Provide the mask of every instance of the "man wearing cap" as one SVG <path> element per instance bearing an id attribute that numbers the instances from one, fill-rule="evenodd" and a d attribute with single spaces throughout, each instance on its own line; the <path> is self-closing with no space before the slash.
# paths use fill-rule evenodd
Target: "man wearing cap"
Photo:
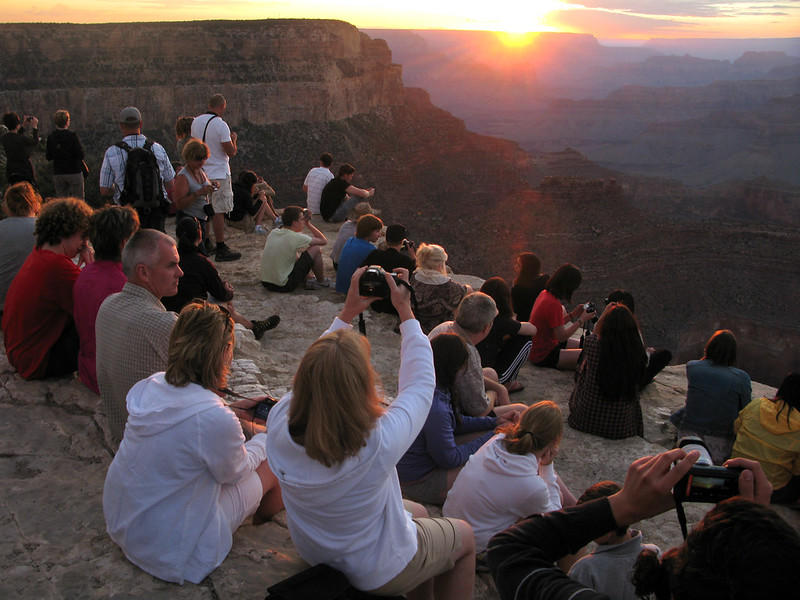
<path id="1" fill-rule="evenodd" d="M 387 227 L 385 235 L 385 244 L 369 253 L 360 266 L 367 266 L 378 265 L 388 272 L 392 272 L 397 268 L 405 268 L 412 274 L 416 265 L 416 257 L 414 244 L 406 239 L 407 232 L 403 224 L 392 224 Z M 370 309 L 379 312 L 398 314 L 390 300 L 379 299 L 370 305 Z"/>
<path id="2" fill-rule="evenodd" d="M 241 258 L 241 253 L 230 249 L 225 243 L 225 215 L 234 209 L 234 201 L 229 160 L 238 153 L 237 134 L 231 130 L 222 118 L 226 111 L 227 104 L 225 98 L 220 94 L 213 94 L 208 103 L 209 111 L 196 117 L 192 122 L 191 131 L 192 137 L 203 141 L 209 147 L 209 156 L 203 168 L 206 174 L 216 188 L 211 197 L 211 202 L 214 212 L 212 219 L 212 225 L 216 242 L 216 261 L 231 261 Z"/>
<path id="3" fill-rule="evenodd" d="M 128 152 L 117 145 L 113 145 L 106 150 L 100 172 L 100 193 L 105 198 L 113 198 L 114 204 L 120 204 L 120 196 L 124 187 L 125 171 L 128 158 Z M 119 120 L 120 128 L 124 136 L 122 141 L 132 148 L 140 148 L 145 146 L 147 139 L 142 133 L 142 119 L 140 111 L 132 105 L 121 110 Z M 171 188 L 175 173 L 166 151 L 160 144 L 153 142 L 151 150 L 156 157 L 162 182 L 165 206 L 168 201 L 166 192 Z M 164 226 L 165 212 L 161 209 L 144 209 L 138 210 L 141 229 L 147 228 L 165 231 Z"/>

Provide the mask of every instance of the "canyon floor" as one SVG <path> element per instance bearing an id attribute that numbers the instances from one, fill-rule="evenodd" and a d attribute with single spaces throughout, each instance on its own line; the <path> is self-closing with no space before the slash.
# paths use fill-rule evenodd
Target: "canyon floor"
<path id="1" fill-rule="evenodd" d="M 222 565 L 198 585 L 188 583 L 183 586 L 162 582 L 132 565 L 105 532 L 102 510 L 102 491 L 105 474 L 113 456 L 108 426 L 101 400 L 74 377 L 29 383 L 21 379 L 1 352 L 0 361 L 0 581 L 0 597 L 55 599 L 223 599 L 234 598 L 263 599 L 269 586 L 306 567 L 292 546 L 283 512 L 271 522 L 260 526 L 244 525 L 237 531 L 231 552 Z M 286 295 L 267 292 L 259 283 L 259 260 L 265 237 L 229 227 L 228 245 L 243 252 L 242 260 L 217 264 L 218 271 L 236 287 L 235 306 L 248 318 L 263 318 L 276 312 L 282 316 L 280 325 L 257 342 L 250 332 L 237 329 L 237 346 L 230 387 L 241 394 L 268 393 L 278 397 L 288 389 L 295 369 L 305 349 L 328 326 L 343 304 L 343 297 L 330 290 L 297 292 Z M 684 402 L 686 387 L 684 366 L 668 366 L 642 394 L 645 437 L 612 441 L 575 431 L 566 426 L 556 468 L 576 496 L 591 484 L 602 479 L 623 480 L 629 462 L 641 456 L 657 453 L 671 446 L 671 432 L 665 423 L 669 413 Z M 387 315 L 367 315 L 367 335 L 372 345 L 373 359 L 388 398 L 395 395 L 400 339 L 393 331 L 395 320 Z M 568 416 L 567 402 L 573 383 L 573 373 L 538 368 L 525 364 L 519 377 L 526 389 L 512 398 L 530 405 L 545 398 L 557 402 Z M 674 510 L 638 525 L 647 541 L 666 549 L 682 541 Z M 482 573 L 476 577 L 474 599 L 498 598 L 490 577 Z M 696 522 L 709 507 L 705 505 L 687 506 L 689 523 Z M 772 395 L 775 389 L 753 383 L 753 396 Z M 322 229 L 333 243 L 337 227 L 323 224 Z M 797 513 L 783 509 L 782 513 L 798 525 Z M 329 275 L 334 273 L 326 257 Z M 170 219 L 167 231 L 175 230 Z"/>

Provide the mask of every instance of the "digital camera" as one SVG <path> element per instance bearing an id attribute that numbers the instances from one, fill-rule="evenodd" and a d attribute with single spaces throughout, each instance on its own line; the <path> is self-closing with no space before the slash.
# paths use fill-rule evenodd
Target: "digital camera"
<path id="1" fill-rule="evenodd" d="M 359 295 L 363 297 L 375 297 L 385 299 L 390 299 L 391 291 L 385 277 L 386 272 L 381 266 L 373 265 L 368 267 L 362 275 L 359 282 Z M 395 278 L 395 282 L 399 282 L 397 274 L 391 273 L 389 274 Z"/>
<path id="2" fill-rule="evenodd" d="M 673 490 L 676 500 L 683 502 L 695 502 L 716 503 L 739 494 L 738 481 L 742 469 L 718 466 L 714 466 L 709 452 L 702 440 L 696 437 L 682 437 L 677 446 L 688 452 L 695 449 L 700 453 L 700 457 L 683 478 L 674 486 Z"/>

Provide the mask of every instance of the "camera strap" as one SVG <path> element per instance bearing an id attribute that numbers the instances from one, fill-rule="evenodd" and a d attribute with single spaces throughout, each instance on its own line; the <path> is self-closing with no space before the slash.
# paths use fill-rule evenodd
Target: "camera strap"
<path id="1" fill-rule="evenodd" d="M 684 540 L 687 538 L 688 533 L 687 526 L 687 522 L 685 513 L 681 499 L 673 493 L 673 496 L 675 504 L 678 520 Z"/>

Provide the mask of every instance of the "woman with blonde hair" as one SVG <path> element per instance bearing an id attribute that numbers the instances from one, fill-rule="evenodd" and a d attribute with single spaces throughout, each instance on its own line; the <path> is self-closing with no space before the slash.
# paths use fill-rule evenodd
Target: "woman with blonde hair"
<path id="1" fill-rule="evenodd" d="M 226 311 L 206 302 L 187 305 L 181 313 L 171 333 L 166 372 L 157 373 L 131 387 L 126 400 L 129 414 L 122 442 L 109 469 L 103 491 L 103 510 L 108 533 L 132 562 L 150 574 L 167 581 L 199 583 L 222 562 L 232 547 L 233 532 L 252 514 L 265 520 L 283 508 L 279 486 L 266 461 L 266 434 L 258 434 L 246 443 L 239 419 L 218 395 L 226 383 L 234 346 L 233 321 Z"/>
<path id="2" fill-rule="evenodd" d="M 448 256 L 443 247 L 435 244 L 428 244 L 422 243 L 416 251 L 417 267 L 415 271 L 412 286 L 414 290 L 417 303 L 417 315 L 424 333 L 428 334 L 434 328 L 443 322 L 453 320 L 455 310 L 463 298 L 472 291 L 471 286 L 458 283 L 452 280 L 448 274 L 446 263 Z"/>
<path id="3" fill-rule="evenodd" d="M 193 217 L 199 220 L 203 225 L 203 239 L 206 246 L 210 245 L 208 239 L 208 223 L 209 215 L 207 211 L 210 206 L 210 198 L 214 188 L 203 169 L 205 163 L 209 156 L 209 148 L 205 143 L 192 137 L 183 145 L 182 156 L 184 165 L 177 173 L 174 180 L 172 194 L 172 202 L 176 209 L 176 225 L 185 217 Z M 204 251 L 209 249 L 204 246 Z"/>
<path id="4" fill-rule="evenodd" d="M 2 207 L 6 217 L 0 221 L 0 238 L 4 241 L 0 246 L 0 315 L 2 314 L 6 293 L 11 283 L 35 245 L 34 229 L 37 215 L 41 207 L 42 199 L 30 183 L 26 182 L 20 182 L 8 187 L 5 192 Z"/>
<path id="5" fill-rule="evenodd" d="M 432 400 L 435 380 L 431 348 L 412 312 L 408 292 L 386 275 L 392 301 L 399 314 L 402 338 L 397 397 L 385 408 L 376 386 L 378 378 L 370 364 L 369 341 L 352 331 L 351 321 L 376 298 L 359 298 L 358 287 L 364 266 L 354 273 L 344 307 L 327 332 L 311 345 L 302 360 L 293 380 L 293 389 L 271 410 L 268 421 L 268 453 L 270 466 L 280 482 L 288 516 L 289 533 L 301 557 L 310 564 L 325 563 L 343 572 L 354 588 L 381 596 L 407 594 L 407 598 L 467 599 L 472 597 L 474 574 L 474 548 L 471 530 L 463 521 L 442 518 L 430 519 L 422 505 L 403 502 L 395 465 L 422 428 Z M 408 272 L 399 268 L 400 277 L 407 282 Z"/>
<path id="6" fill-rule="evenodd" d="M 516 424 L 506 426 L 470 458 L 459 474 L 444 503 L 443 515 L 466 520 L 473 527 L 477 551 L 481 552 L 486 549 L 489 539 L 495 534 L 533 513 L 545 513 L 575 504 L 575 499 L 555 472 L 553 462 L 558 453 L 563 431 L 563 423 L 561 409 L 552 401 L 542 401 L 526 409 Z"/>

